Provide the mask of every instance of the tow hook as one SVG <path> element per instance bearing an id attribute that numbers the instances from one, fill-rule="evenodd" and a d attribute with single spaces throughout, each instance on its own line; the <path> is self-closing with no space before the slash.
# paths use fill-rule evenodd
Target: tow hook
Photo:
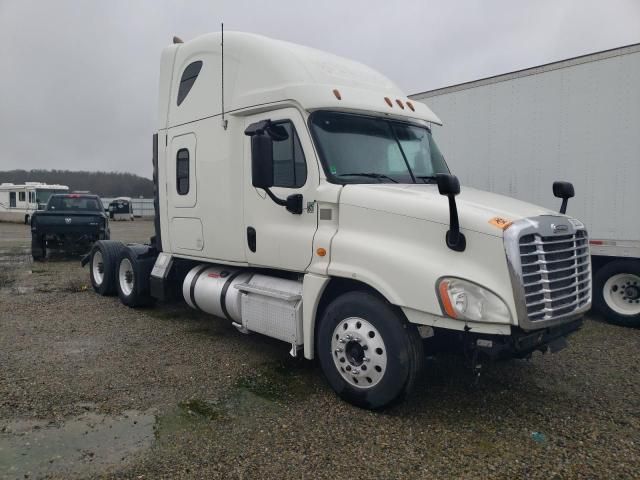
<path id="1" fill-rule="evenodd" d="M 479 385 L 480 381 L 482 367 L 482 363 L 478 362 L 478 349 L 474 347 L 472 356 L 470 360 L 470 366 L 472 373 L 474 377 L 472 384 L 475 388 Z"/>

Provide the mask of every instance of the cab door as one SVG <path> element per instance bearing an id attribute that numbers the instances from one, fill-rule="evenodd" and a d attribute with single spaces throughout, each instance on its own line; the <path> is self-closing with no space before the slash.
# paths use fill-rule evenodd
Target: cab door
<path id="1" fill-rule="evenodd" d="M 302 214 L 293 214 L 269 198 L 264 190 L 252 187 L 251 156 L 251 140 L 249 136 L 244 137 L 244 218 L 246 233 L 245 251 L 248 263 L 254 265 L 301 272 L 306 270 L 312 259 L 313 239 L 318 223 L 314 196 L 319 183 L 319 174 L 318 165 L 307 127 L 300 112 L 292 107 L 247 117 L 244 128 L 259 121 L 268 119 L 287 130 L 288 138 L 273 142 L 274 171 L 274 185 L 271 190 L 275 196 L 284 199 L 293 194 L 302 194 Z"/>

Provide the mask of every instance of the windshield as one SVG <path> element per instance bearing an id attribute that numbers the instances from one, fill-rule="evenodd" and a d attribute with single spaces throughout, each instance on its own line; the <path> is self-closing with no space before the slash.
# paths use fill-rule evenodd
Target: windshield
<path id="1" fill-rule="evenodd" d="M 95 197 L 83 197 L 75 195 L 56 195 L 56 196 L 51 197 L 46 210 L 57 211 L 101 211 L 99 200 Z"/>
<path id="2" fill-rule="evenodd" d="M 52 190 L 40 189 L 36 189 L 36 201 L 39 209 L 43 209 L 52 194 L 59 194 L 61 190 Z"/>
<path id="3" fill-rule="evenodd" d="M 437 173 L 449 173 L 448 167 L 429 130 L 425 127 L 377 117 L 324 111 L 317 111 L 311 115 L 310 122 L 313 135 L 328 178 L 335 183 L 433 183 Z"/>

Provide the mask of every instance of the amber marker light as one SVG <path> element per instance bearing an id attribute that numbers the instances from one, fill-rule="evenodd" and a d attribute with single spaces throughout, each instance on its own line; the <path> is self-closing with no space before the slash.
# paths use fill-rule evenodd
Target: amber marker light
<path id="1" fill-rule="evenodd" d="M 317 249 L 316 252 L 318 256 L 323 257 L 325 256 L 327 252 L 324 248 L 321 247 Z"/>
<path id="2" fill-rule="evenodd" d="M 390 98 L 388 97 L 384 97 L 384 99 L 388 105 L 389 107 L 393 107 L 393 104 Z"/>
<path id="3" fill-rule="evenodd" d="M 401 100 L 397 99 L 396 98 L 396 102 L 398 106 L 402 109 L 406 108 L 404 106 L 404 105 Z"/>
<path id="4" fill-rule="evenodd" d="M 335 97 L 339 100 L 341 100 L 341 95 L 338 89 L 333 89 L 333 93 Z"/>
<path id="5" fill-rule="evenodd" d="M 406 104 L 408 106 L 411 111 L 415 111 L 415 109 L 413 105 L 410 101 L 407 101 Z"/>
<path id="6" fill-rule="evenodd" d="M 449 282 L 445 280 L 439 284 L 439 291 L 442 304 L 443 308 L 444 308 L 446 313 L 452 318 L 457 318 L 457 315 L 452 305 L 448 294 L 448 290 Z"/>

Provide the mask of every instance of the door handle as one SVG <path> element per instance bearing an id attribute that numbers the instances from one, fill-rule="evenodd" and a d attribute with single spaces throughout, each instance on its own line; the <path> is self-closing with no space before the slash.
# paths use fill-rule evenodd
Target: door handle
<path id="1" fill-rule="evenodd" d="M 256 252 L 256 229 L 250 226 L 248 227 L 247 228 L 247 243 L 249 248 L 252 252 Z"/>

